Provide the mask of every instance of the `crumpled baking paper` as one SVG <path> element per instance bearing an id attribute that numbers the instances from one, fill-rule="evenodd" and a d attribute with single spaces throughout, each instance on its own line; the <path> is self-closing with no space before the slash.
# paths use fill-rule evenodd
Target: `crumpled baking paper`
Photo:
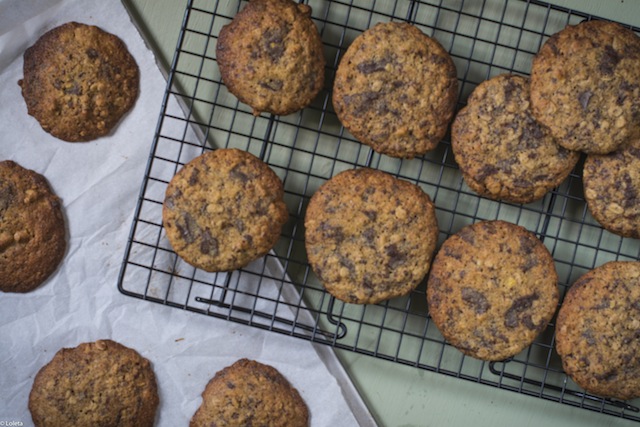
<path id="1" fill-rule="evenodd" d="M 244 357 L 274 366 L 299 390 L 310 409 L 312 426 L 338 426 L 375 425 L 372 419 L 331 349 L 302 340 L 124 296 L 117 289 L 117 280 L 166 85 L 152 52 L 147 48 L 122 4 L 116 1 L 42 0 L 0 0 L 0 160 L 10 159 L 45 176 L 62 202 L 67 227 L 68 247 L 63 262 L 54 275 L 35 291 L 25 294 L 0 293 L 0 422 L 22 425 L 33 425 L 27 406 L 29 393 L 36 373 L 60 349 L 99 339 L 113 339 L 136 350 L 152 362 L 159 388 L 160 404 L 156 421 L 158 426 L 186 425 L 201 402 L 200 395 L 208 381 L 217 371 Z M 141 72 L 141 92 L 134 107 L 108 136 L 86 143 L 67 143 L 48 135 L 28 113 L 17 83 L 22 76 L 22 52 L 47 30 L 72 20 L 98 26 L 122 38 L 137 61 Z M 174 99 L 168 106 L 176 116 L 183 114 Z"/>

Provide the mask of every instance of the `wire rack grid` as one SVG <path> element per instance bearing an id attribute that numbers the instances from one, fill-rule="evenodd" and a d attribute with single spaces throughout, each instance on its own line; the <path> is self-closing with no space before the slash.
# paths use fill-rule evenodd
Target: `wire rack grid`
<path id="1" fill-rule="evenodd" d="M 566 26 L 595 17 L 536 1 L 479 0 L 413 0 L 391 1 L 369 0 L 307 0 L 323 40 L 327 63 L 325 88 L 306 110 L 284 117 L 269 115 L 253 116 L 249 106 L 239 103 L 221 81 L 214 52 L 218 33 L 244 5 L 244 1 L 189 0 L 168 79 L 168 83 L 118 282 L 118 289 L 126 295 L 244 324 L 471 381 L 640 422 L 636 401 L 620 402 L 589 395 L 568 379 L 554 350 L 554 321 L 529 348 L 506 362 L 486 363 L 467 357 L 445 342 L 428 315 L 424 283 L 408 296 L 373 305 L 348 305 L 327 294 L 308 265 L 304 245 L 303 219 L 309 199 L 320 185 L 342 170 L 364 167 L 376 168 L 421 186 L 436 204 L 440 243 L 463 226 L 485 219 L 501 219 L 525 226 L 542 240 L 554 256 L 561 294 L 583 273 L 610 260 L 639 260 L 640 241 L 618 237 L 603 230 L 588 212 L 582 194 L 581 161 L 564 183 L 539 201 L 525 205 L 496 202 L 477 196 L 464 184 L 453 157 L 447 136 L 434 151 L 413 160 L 400 160 L 377 154 L 357 141 L 341 125 L 332 108 L 330 96 L 334 74 L 341 57 L 355 37 L 378 22 L 407 21 L 438 40 L 451 53 L 457 68 L 460 90 L 458 108 L 479 83 L 495 75 L 507 72 L 528 75 L 534 55 L 548 37 Z M 227 273 L 206 273 L 189 266 L 173 253 L 162 229 L 161 211 L 166 186 L 177 170 L 203 151 L 229 146 L 249 151 L 264 160 L 283 180 L 290 218 L 274 251 L 243 269 Z"/>

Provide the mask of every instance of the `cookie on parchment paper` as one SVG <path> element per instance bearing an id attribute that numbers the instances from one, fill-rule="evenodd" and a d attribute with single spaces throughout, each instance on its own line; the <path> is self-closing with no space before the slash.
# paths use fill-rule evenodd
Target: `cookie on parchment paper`
<path id="1" fill-rule="evenodd" d="M 588 208 L 595 219 L 606 229 L 618 235 L 640 239 L 640 139 L 637 139 L 614 152 L 604 155 L 587 155 L 583 170 L 583 178 L 584 194 Z"/>
<path id="2" fill-rule="evenodd" d="M 355 39 L 342 58 L 336 73 L 333 91 L 333 106 L 340 121 L 357 139 L 377 152 L 395 157 L 410 158 L 423 154 L 433 149 L 445 135 L 454 114 L 458 92 L 456 68 L 449 54 L 437 40 L 426 35 L 418 28 L 407 23 L 391 22 L 376 24 Z"/>
<path id="3" fill-rule="evenodd" d="M 306 404 L 298 392 L 279 371 L 272 367 L 253 360 L 242 359 L 216 373 L 214 377 L 210 380 L 202 394 L 202 403 L 192 418 L 189 427 L 221 426 L 234 427 L 259 426 L 282 427 L 307 427 L 309 423 L 309 412 Z"/>
<path id="4" fill-rule="evenodd" d="M 633 31 L 616 23 L 603 21 L 586 21 L 573 26 L 568 26 L 548 39 L 534 58 L 531 71 L 531 101 L 533 113 L 537 120 L 548 127 L 559 144 L 568 149 L 596 154 L 605 154 L 613 151 L 640 135 L 640 39 Z"/>
<path id="5" fill-rule="evenodd" d="M 220 32 L 216 48 L 217 61 L 222 79 L 228 90 L 242 102 L 252 107 L 254 115 L 267 112 L 279 115 L 286 115 L 300 110 L 310 104 L 323 87 L 325 62 L 322 42 L 317 28 L 311 18 L 311 8 L 307 4 L 297 3 L 291 0 L 251 0 L 233 19 L 231 23 L 224 26 Z"/>
<path id="6" fill-rule="evenodd" d="M 445 241 L 435 257 L 427 283 L 427 302 L 430 316 L 446 340 L 463 353 L 482 360 L 499 361 L 515 355 L 531 344 L 546 327 L 556 311 L 559 297 L 556 272 L 552 256 L 540 240 L 525 228 L 505 221 L 496 220 L 480 222 L 464 227 Z"/>
<path id="7" fill-rule="evenodd" d="M 322 185 L 312 197 L 305 215 L 305 245 L 310 265 L 328 292 L 342 301 L 359 304 L 374 304 L 388 299 L 405 295 L 414 290 L 427 274 L 438 239 L 438 228 L 434 205 L 427 194 L 418 186 L 378 170 L 368 169 L 358 169 L 341 172 Z"/>
<path id="8" fill-rule="evenodd" d="M 283 183 L 269 166 L 251 153 L 235 149 L 217 149 L 203 154 L 190 161 L 174 176 L 167 187 L 163 207 L 163 225 L 172 248 L 186 262 L 205 271 L 228 271 L 238 269 L 263 256 L 276 244 L 284 224 L 288 219 L 288 213 L 284 198 Z"/>
<path id="9" fill-rule="evenodd" d="M 35 427 L 54 426 L 65 426 L 88 427 L 99 426 L 138 427 L 153 426 L 159 401 L 156 380 L 150 362 L 134 350 L 110 340 L 99 340 L 94 342 L 84 343 L 74 348 L 64 348 L 58 351 L 51 361 L 41 369 L 36 376 L 29 397 L 29 408 Z"/>
<path id="10" fill-rule="evenodd" d="M 24 52 L 24 77 L 19 82 L 29 115 L 33 116 L 45 131 L 58 138 L 70 142 L 90 141 L 108 134 L 134 105 L 139 92 L 139 68 L 124 43 L 118 37 L 95 26 L 74 22 L 69 22 L 53 29 L 41 36 L 36 43 Z"/>
<path id="11" fill-rule="evenodd" d="M 579 159 L 579 153 L 565 149 L 557 144 L 547 128 L 538 123 L 531 114 L 529 95 L 529 82 L 527 78 L 516 75 L 502 74 L 481 83 L 468 98 L 467 105 L 456 116 L 452 125 L 451 143 L 455 159 L 461 169 L 464 180 L 471 189 L 488 198 L 518 203 L 530 203 L 543 197 L 547 192 L 556 187 L 569 175 Z"/>
<path id="12" fill-rule="evenodd" d="M 39 286 L 57 269 L 63 258 L 66 250 L 66 229 L 60 201 L 47 182 L 45 177 L 34 171 L 26 169 L 11 160 L 0 161 L 0 291 L 22 293 L 31 291 Z"/>
<path id="13" fill-rule="evenodd" d="M 569 289 L 560 308 L 556 324 L 556 348 L 562 360 L 563 369 L 576 383 L 589 392 L 605 397 L 610 397 L 625 400 L 640 396 L 640 262 L 620 262 L 613 261 L 602 265 L 581 276 Z"/>

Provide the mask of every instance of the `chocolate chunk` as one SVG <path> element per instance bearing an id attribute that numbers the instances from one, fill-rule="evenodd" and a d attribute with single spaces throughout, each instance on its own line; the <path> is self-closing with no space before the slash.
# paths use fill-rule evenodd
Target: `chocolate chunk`
<path id="1" fill-rule="evenodd" d="M 376 233 L 374 229 L 372 228 L 368 228 L 363 231 L 363 236 L 368 244 L 371 245 L 375 244 Z"/>
<path id="2" fill-rule="evenodd" d="M 588 90 L 583 92 L 578 96 L 578 98 L 579 102 L 583 109 L 584 110 L 586 111 L 590 100 L 594 93 Z"/>
<path id="3" fill-rule="evenodd" d="M 98 58 L 99 56 L 99 54 L 97 50 L 93 48 L 88 48 L 85 52 L 90 59 L 94 60 Z"/>
<path id="4" fill-rule="evenodd" d="M 386 57 L 378 60 L 372 60 L 359 63 L 356 68 L 357 68 L 359 72 L 366 75 L 371 74 L 377 72 L 383 71 L 386 69 L 386 65 L 392 62 L 392 60 L 390 57 Z"/>
<path id="5" fill-rule="evenodd" d="M 4 184 L 0 182 L 0 212 L 2 212 L 8 208 L 13 202 L 15 198 L 15 190 L 13 186 L 8 183 Z"/>
<path id="6" fill-rule="evenodd" d="M 475 289 L 468 287 L 462 287 L 461 292 L 462 300 L 467 304 L 473 308 L 476 314 L 482 314 L 488 311 L 492 307 L 485 295 Z"/>
<path id="7" fill-rule="evenodd" d="M 495 166 L 487 164 L 483 165 L 479 172 L 476 174 L 475 178 L 476 180 L 481 182 L 485 180 L 486 178 L 499 172 L 499 169 Z"/>
<path id="8" fill-rule="evenodd" d="M 199 228 L 194 218 L 188 213 L 184 212 L 182 215 L 182 223 L 178 222 L 177 221 L 176 226 L 184 241 L 188 244 L 190 244 L 194 242 L 196 238 L 196 234 Z"/>
<path id="9" fill-rule="evenodd" d="M 460 260 L 462 259 L 462 254 L 453 248 L 449 246 L 445 246 L 444 248 L 444 252 L 446 256 L 451 257 L 455 259 Z"/>
<path id="10" fill-rule="evenodd" d="M 377 218 L 377 212 L 372 210 L 365 210 L 367 211 L 363 211 L 364 215 L 369 219 L 374 222 Z"/>
<path id="11" fill-rule="evenodd" d="M 393 269 L 399 266 L 405 262 L 406 258 L 406 254 L 398 249 L 397 244 L 390 244 L 385 247 L 385 252 L 388 258 L 389 258 L 388 265 L 391 269 Z"/>
<path id="12" fill-rule="evenodd" d="M 284 40 L 289 30 L 289 26 L 270 28 L 263 34 L 263 43 L 262 47 L 271 61 L 274 62 L 278 62 L 285 52 L 285 45 Z"/>
<path id="13" fill-rule="evenodd" d="M 470 228 L 464 228 L 458 232 L 457 235 L 459 237 L 466 242 L 472 245 L 476 244 L 475 243 L 475 235 L 472 229 Z"/>
<path id="14" fill-rule="evenodd" d="M 345 105 L 354 104 L 355 107 L 349 108 L 352 115 L 361 115 L 375 108 L 374 105 L 375 101 L 381 97 L 381 93 L 377 92 L 365 92 L 352 95 L 347 95 L 342 98 Z"/>
<path id="15" fill-rule="evenodd" d="M 200 252 L 204 254 L 209 254 L 213 256 L 217 256 L 219 249 L 219 243 L 217 239 L 211 235 L 210 230 L 206 230 L 201 233 L 201 237 Z"/>
<path id="16" fill-rule="evenodd" d="M 523 314 L 533 306 L 534 301 L 539 300 L 539 295 L 535 293 L 517 299 L 512 303 L 505 316 L 505 326 L 509 328 L 514 328 L 518 326 L 521 321 L 527 326 L 523 319 L 520 318 Z"/>
<path id="17" fill-rule="evenodd" d="M 526 255 L 531 255 L 533 252 L 538 242 L 534 240 L 528 236 L 522 235 L 519 240 L 520 246 L 520 250 Z"/>
<path id="18" fill-rule="evenodd" d="M 193 168 L 192 171 L 191 175 L 189 177 L 188 181 L 189 185 L 194 185 L 198 183 L 198 176 L 200 171 L 196 168 Z"/>
<path id="19" fill-rule="evenodd" d="M 245 164 L 243 163 L 239 163 L 232 168 L 229 173 L 230 178 L 238 180 L 242 182 L 243 183 L 247 183 L 250 179 L 251 178 L 246 172 Z"/>
<path id="20" fill-rule="evenodd" d="M 284 83 L 282 80 L 278 79 L 270 79 L 270 80 L 262 82 L 260 82 L 260 86 L 266 89 L 268 89 L 275 92 L 282 90 Z"/>
<path id="21" fill-rule="evenodd" d="M 613 74 L 617 65 L 621 59 L 619 55 L 611 45 L 605 45 L 604 52 L 599 64 L 599 68 L 600 72 L 606 75 L 609 75 Z"/>
<path id="22" fill-rule="evenodd" d="M 328 239 L 332 239 L 338 242 L 342 242 L 345 238 L 344 232 L 342 226 L 334 226 L 325 221 L 320 224 L 319 228 L 322 232 L 324 238 Z"/>

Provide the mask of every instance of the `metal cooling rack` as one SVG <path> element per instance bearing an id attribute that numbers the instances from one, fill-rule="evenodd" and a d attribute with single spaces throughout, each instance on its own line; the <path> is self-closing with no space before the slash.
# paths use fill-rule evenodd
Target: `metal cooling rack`
<path id="1" fill-rule="evenodd" d="M 224 319 L 451 376 L 602 413 L 638 421 L 640 401 L 618 402 L 586 394 L 562 372 L 560 360 L 554 350 L 554 322 L 527 350 L 505 362 L 487 363 L 466 357 L 446 342 L 428 316 L 424 283 L 410 295 L 377 305 L 350 305 L 335 299 L 325 292 L 305 260 L 303 220 L 309 198 L 321 184 L 342 170 L 363 167 L 377 168 L 421 186 L 435 202 L 440 230 L 440 243 L 463 226 L 484 219 L 502 219 L 522 225 L 536 233 L 554 255 L 562 294 L 579 276 L 609 260 L 639 260 L 640 241 L 616 236 L 603 230 L 588 212 L 582 195 L 581 162 L 562 185 L 537 202 L 521 206 L 480 198 L 465 185 L 454 161 L 448 138 L 421 159 L 401 160 L 379 155 L 358 142 L 341 126 L 331 106 L 330 94 L 337 63 L 354 38 L 379 21 L 407 21 L 439 40 L 451 54 L 459 72 L 459 108 L 477 84 L 497 74 L 508 72 L 528 75 L 533 57 L 549 35 L 593 16 L 535 1 L 480 0 L 417 0 L 387 1 L 365 0 L 308 0 L 322 37 L 327 61 L 325 88 L 309 108 L 289 116 L 253 116 L 249 107 L 239 103 L 221 82 L 215 59 L 216 39 L 222 26 L 228 24 L 245 2 L 236 1 L 190 0 L 187 6 L 150 155 L 118 283 L 119 290 L 129 296 Z M 229 273 L 211 274 L 192 268 L 172 252 L 160 223 L 164 189 L 176 171 L 195 156 L 217 147 L 236 147 L 260 156 L 283 179 L 290 218 L 274 251 L 247 268 Z"/>

